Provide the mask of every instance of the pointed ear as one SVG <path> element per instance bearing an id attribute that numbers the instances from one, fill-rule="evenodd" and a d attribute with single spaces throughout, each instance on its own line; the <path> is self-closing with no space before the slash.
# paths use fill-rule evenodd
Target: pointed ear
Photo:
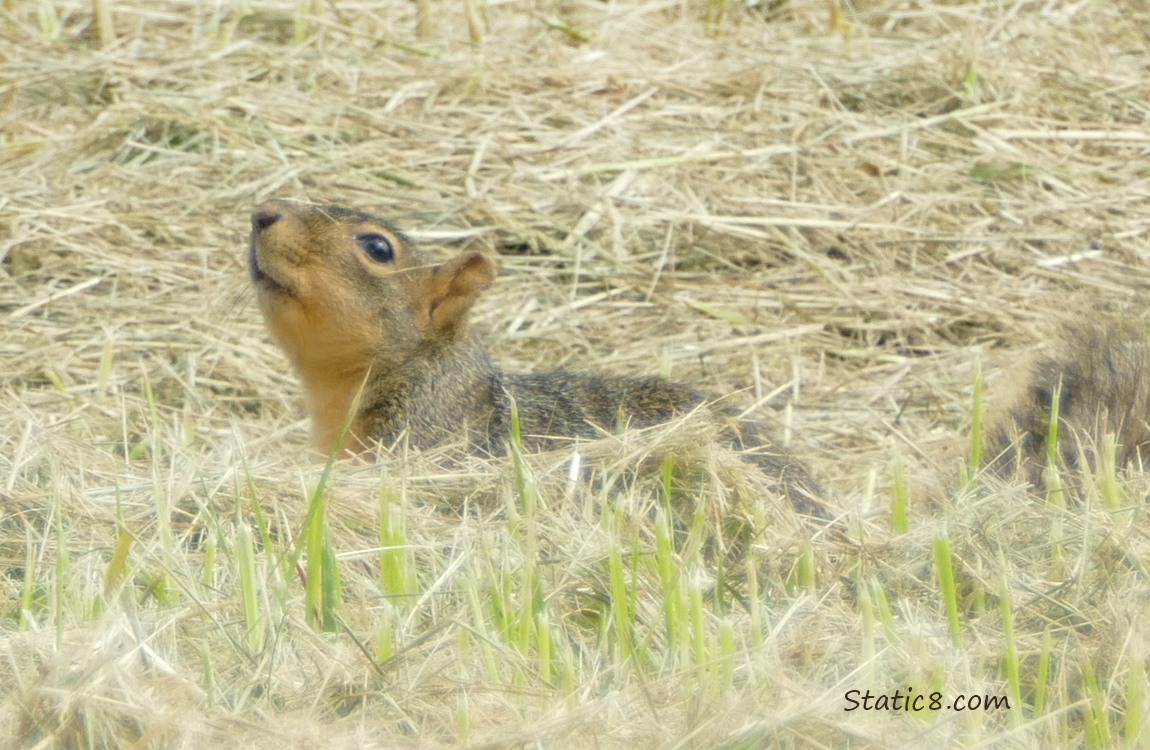
<path id="1" fill-rule="evenodd" d="M 498 261 L 487 255 L 477 251 L 456 257 L 435 268 L 426 286 L 421 303 L 420 322 L 425 334 L 434 335 L 448 332 L 465 322 L 468 313 L 482 291 L 488 287 L 498 273 Z"/>

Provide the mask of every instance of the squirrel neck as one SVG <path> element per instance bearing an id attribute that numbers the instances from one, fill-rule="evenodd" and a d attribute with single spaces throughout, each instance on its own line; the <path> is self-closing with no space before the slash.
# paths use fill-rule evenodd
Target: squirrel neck
<path id="1" fill-rule="evenodd" d="M 392 443 L 406 431 L 408 440 L 413 446 L 424 448 L 460 437 L 469 437 L 472 430 L 485 430 L 495 402 L 502 396 L 501 373 L 478 337 L 469 330 L 449 340 L 431 340 L 423 342 L 413 356 L 397 367 L 376 361 L 356 372 L 341 373 L 322 383 L 309 384 L 308 388 L 317 448 L 327 451 L 333 448 L 357 394 L 363 392 L 344 444 L 352 452 L 367 448 L 374 442 Z"/>
<path id="2" fill-rule="evenodd" d="M 367 367 L 334 372 L 312 371 L 301 374 L 307 394 L 308 406 L 313 426 L 313 440 L 316 447 L 326 453 L 334 449 L 357 394 L 368 386 L 366 382 L 369 372 Z M 356 450 L 356 440 L 360 438 L 360 431 L 357 427 L 357 419 L 353 419 L 344 445 L 346 449 Z"/>

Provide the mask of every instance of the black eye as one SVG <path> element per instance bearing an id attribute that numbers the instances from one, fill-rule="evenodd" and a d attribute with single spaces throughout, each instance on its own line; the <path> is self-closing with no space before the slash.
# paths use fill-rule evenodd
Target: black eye
<path id="1" fill-rule="evenodd" d="M 389 263 L 393 262 L 395 258 L 395 254 L 393 246 L 390 240 L 382 234 L 370 233 L 357 236 L 356 239 L 361 246 L 370 258 L 375 261 L 381 263 Z"/>

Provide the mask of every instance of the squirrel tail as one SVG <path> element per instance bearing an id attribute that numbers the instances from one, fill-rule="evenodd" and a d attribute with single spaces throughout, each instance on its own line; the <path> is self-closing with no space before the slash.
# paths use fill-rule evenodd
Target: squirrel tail
<path id="1" fill-rule="evenodd" d="M 1034 359 L 1024 368 L 1011 397 L 998 411 L 1000 417 L 989 427 L 986 444 L 990 469 L 1001 476 L 1021 473 L 1036 485 L 1041 482 L 1043 471 L 1053 456 L 1065 468 L 1073 470 L 1086 466 L 1097 469 L 1100 455 L 1108 436 L 1116 442 L 1115 464 L 1118 468 L 1150 457 L 1150 338 L 1144 324 L 1129 320 L 1104 323 L 1069 324 L 1064 327 L 1055 352 Z M 1051 420 L 1057 414 L 1057 430 L 1051 430 Z M 1051 447 L 1051 436 L 1057 436 L 1057 445 Z"/>

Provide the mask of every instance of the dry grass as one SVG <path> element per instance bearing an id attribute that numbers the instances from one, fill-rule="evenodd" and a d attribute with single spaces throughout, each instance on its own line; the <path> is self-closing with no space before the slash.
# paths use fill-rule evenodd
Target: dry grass
<path id="1" fill-rule="evenodd" d="M 992 391 L 1005 364 L 1039 347 L 1061 316 L 1141 314 L 1150 254 L 1150 6 L 1146 3 L 857 2 L 779 2 L 428 2 L 418 35 L 415 2 L 323 3 L 5 2 L 0 18 L 0 578 L 3 595 L 1 744 L 13 747 L 692 747 L 960 745 L 1071 746 L 1146 742 L 1147 481 L 1138 471 L 1120 479 L 1117 508 L 1086 477 L 1067 508 L 1017 486 L 978 481 L 962 490 L 947 451 L 965 446 L 975 363 L 985 360 Z M 511 368 L 566 366 L 665 374 L 752 402 L 828 485 L 852 530 L 846 539 L 812 532 L 725 454 L 685 435 L 633 436 L 587 449 L 595 482 L 569 485 L 567 455 L 529 457 L 526 499 L 510 461 L 458 465 L 432 455 L 337 467 L 330 483 L 329 539 L 340 560 L 343 602 L 336 633 L 312 629 L 292 556 L 321 467 L 308 451 L 297 383 L 261 328 L 242 264 L 250 206 L 269 195 L 342 202 L 386 215 L 446 255 L 460 246 L 491 247 L 504 256 L 504 275 L 478 313 L 500 359 Z M 849 689 L 1009 695 L 1015 664 L 1018 690 L 1013 711 L 846 712 Z M 401 508 L 403 581 L 383 581 L 379 567 L 381 487 Z M 889 530 L 894 463 L 910 471 L 910 530 Z M 654 569 L 659 525 L 669 512 L 675 545 L 673 592 Z M 244 619 L 242 549 L 250 533 L 259 588 L 254 626 Z M 949 551 L 955 575 L 952 616 L 937 570 Z M 682 641 L 663 623 L 670 599 L 685 608 Z M 673 506 L 657 469 L 662 454 L 675 456 Z M 620 625 L 620 581 L 632 620 Z"/>

